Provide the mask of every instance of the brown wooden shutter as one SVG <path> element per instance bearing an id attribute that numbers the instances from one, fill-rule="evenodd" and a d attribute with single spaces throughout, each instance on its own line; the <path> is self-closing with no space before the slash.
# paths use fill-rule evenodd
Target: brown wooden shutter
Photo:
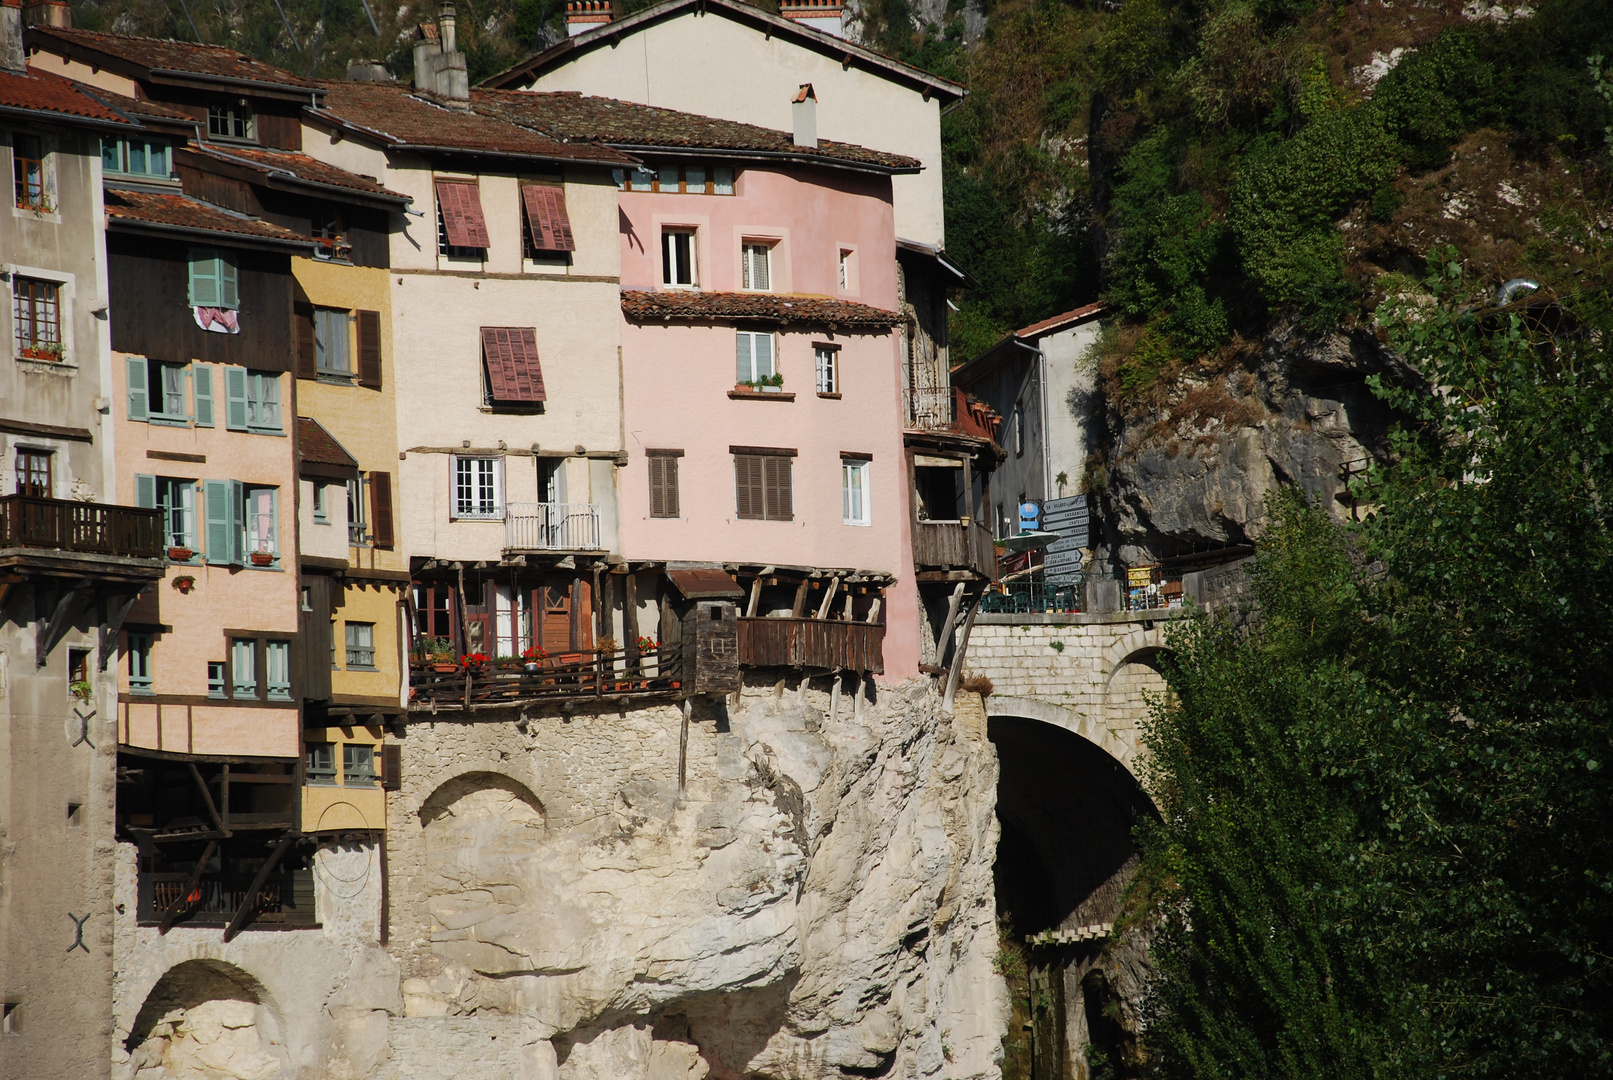
<path id="1" fill-rule="evenodd" d="M 669 455 L 662 458 L 663 463 L 663 495 L 664 517 L 675 518 L 680 517 L 679 487 L 678 482 L 678 457 Z"/>
<path id="2" fill-rule="evenodd" d="M 532 403 L 546 401 L 546 394 L 535 339 L 535 328 L 483 327 L 481 331 L 485 363 L 492 397 L 495 403 Z"/>
<path id="3" fill-rule="evenodd" d="M 765 496 L 765 515 L 768 520 L 793 520 L 792 473 L 792 460 L 787 457 L 771 455 L 760 459 L 763 465 Z"/>
<path id="4" fill-rule="evenodd" d="M 475 182 L 438 180 L 435 186 L 449 246 L 469 248 L 488 248 L 490 240 L 479 198 L 479 187 Z"/>
<path id="5" fill-rule="evenodd" d="M 740 454 L 735 456 L 736 513 L 739 518 L 760 520 L 765 518 L 765 496 L 763 480 L 763 458 L 757 455 Z"/>
<path id="6" fill-rule="evenodd" d="M 394 791 L 400 790 L 402 785 L 401 766 L 401 744 L 390 743 L 382 745 L 382 784 L 383 790 Z"/>
<path id="7" fill-rule="evenodd" d="M 534 248 L 538 250 L 566 252 L 575 251 L 575 242 L 566 207 L 563 188 L 551 185 L 527 185 L 522 187 L 522 197 Z"/>
<path id="8" fill-rule="evenodd" d="M 296 337 L 296 373 L 298 378 L 307 379 L 318 378 L 314 323 L 314 311 L 311 305 L 297 304 L 293 306 Z"/>
<path id="9" fill-rule="evenodd" d="M 653 455 L 648 457 L 650 489 L 650 516 L 656 518 L 668 517 L 665 510 L 665 466 L 668 458 Z"/>
<path id="10" fill-rule="evenodd" d="M 394 517 L 391 473 L 386 471 L 371 471 L 368 475 L 371 503 L 370 527 L 375 547 L 389 549 L 395 545 Z"/>
<path id="11" fill-rule="evenodd" d="M 379 313 L 375 311 L 360 310 L 356 312 L 359 363 L 358 382 L 360 386 L 377 390 L 382 389 L 382 367 L 380 321 Z"/>

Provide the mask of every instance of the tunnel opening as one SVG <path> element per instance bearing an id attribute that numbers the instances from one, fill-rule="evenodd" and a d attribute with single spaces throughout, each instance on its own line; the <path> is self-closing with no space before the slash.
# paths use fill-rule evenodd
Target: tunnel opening
<path id="1" fill-rule="evenodd" d="M 1133 1076 L 1126 1031 L 1116 1019 L 1124 990 L 1105 968 L 1111 951 L 1108 931 L 1119 915 L 1122 895 L 1138 858 L 1132 831 L 1142 818 L 1157 816 L 1154 807 L 1128 770 L 1101 748 L 1068 730 L 1039 720 L 1002 716 L 990 719 L 988 732 L 999 756 L 998 813 L 1000 836 L 994 874 L 1001 945 L 1000 964 L 1015 1008 L 1004 1043 L 1004 1080 L 1095 1080 Z"/>

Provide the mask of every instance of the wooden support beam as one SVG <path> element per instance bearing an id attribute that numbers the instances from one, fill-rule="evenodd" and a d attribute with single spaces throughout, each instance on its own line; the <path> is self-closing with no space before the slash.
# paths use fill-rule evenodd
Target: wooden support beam
<path id="1" fill-rule="evenodd" d="M 935 643 L 935 664 L 945 667 L 947 661 L 947 653 L 951 646 L 951 637 L 966 585 L 961 581 L 956 584 L 950 599 L 948 611 Z"/>
<path id="2" fill-rule="evenodd" d="M 942 705 L 943 711 L 950 713 L 961 674 L 961 670 L 975 618 L 983 601 L 983 592 L 971 605 L 964 623 L 960 640 L 953 659 Z"/>
<path id="3" fill-rule="evenodd" d="M 882 604 L 882 597 L 876 596 L 871 603 L 866 622 L 870 624 L 875 624 L 879 621 L 879 617 Z"/>
<path id="4" fill-rule="evenodd" d="M 50 617 L 36 624 L 36 666 L 41 668 L 47 665 L 49 653 L 62 639 L 93 594 L 93 588 L 88 581 L 78 581 L 61 594 Z"/>
<path id="5" fill-rule="evenodd" d="M 290 833 L 282 837 L 256 876 L 229 924 L 224 931 L 223 940 L 226 944 L 234 938 L 244 926 L 263 886 L 295 839 Z"/>
<path id="6" fill-rule="evenodd" d="M 831 579 L 817 613 L 817 618 L 821 620 L 827 617 L 833 599 L 840 584 L 841 580 L 838 576 Z"/>
<path id="7" fill-rule="evenodd" d="M 759 607 L 760 595 L 762 587 L 762 578 L 759 574 L 753 581 L 753 584 L 747 607 L 746 617 L 755 617 Z"/>
<path id="8" fill-rule="evenodd" d="M 186 883 L 179 894 L 163 913 L 159 926 L 159 935 L 165 935 L 179 914 L 189 902 L 188 898 L 196 889 L 207 864 L 218 847 L 218 840 L 211 840 L 204 850 Z"/>
<path id="9" fill-rule="evenodd" d="M 637 575 L 630 572 L 623 578 L 624 592 L 623 610 L 624 618 L 624 640 L 622 644 L 628 656 L 628 672 L 634 671 L 639 656 L 638 641 L 638 608 Z"/>
<path id="10" fill-rule="evenodd" d="M 227 827 L 213 799 L 210 791 L 205 781 L 194 763 L 188 763 L 189 772 L 202 796 L 208 814 L 217 829 L 227 838 L 233 834 Z"/>
<path id="11" fill-rule="evenodd" d="M 683 794 L 686 786 L 687 751 L 689 732 L 692 710 L 692 701 L 686 697 L 682 703 L 678 777 L 680 798 Z"/>
<path id="12" fill-rule="evenodd" d="M 98 669 L 103 672 L 107 669 L 109 658 L 115 650 L 117 636 L 129 612 L 139 596 L 138 592 L 112 597 L 108 602 L 107 614 L 99 630 Z"/>
<path id="13" fill-rule="evenodd" d="M 809 585 L 809 579 L 803 577 L 798 586 L 792 608 L 792 618 L 800 618 L 804 616 Z"/>

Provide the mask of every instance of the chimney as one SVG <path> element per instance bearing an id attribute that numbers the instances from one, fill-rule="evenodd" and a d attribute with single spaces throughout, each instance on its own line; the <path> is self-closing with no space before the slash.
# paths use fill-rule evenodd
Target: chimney
<path id="1" fill-rule="evenodd" d="M 455 36 L 455 13 L 452 3 L 444 3 L 440 11 L 438 24 L 422 24 L 417 27 L 417 38 L 414 44 L 414 89 L 450 101 L 469 101 L 468 71 L 464 54 L 457 50 Z"/>
<path id="2" fill-rule="evenodd" d="M 25 12 L 25 22 L 32 27 L 38 25 L 70 29 L 72 25 L 72 17 L 71 8 L 66 0 L 34 0 L 27 5 Z"/>
<path id="3" fill-rule="evenodd" d="M 816 118 L 816 99 L 813 87 L 809 84 L 801 84 L 792 102 L 793 141 L 796 146 L 816 149 L 818 145 Z"/>
<path id="4" fill-rule="evenodd" d="M 387 70 L 383 63 L 377 60 L 356 60 L 349 63 L 346 77 L 348 81 L 385 83 L 394 81 L 392 74 Z"/>
<path id="5" fill-rule="evenodd" d="M 576 36 L 610 22 L 612 18 L 612 9 L 611 0 L 568 0 L 566 7 L 566 15 L 568 36 Z"/>
<path id="6" fill-rule="evenodd" d="M 0 0 L 0 70 L 26 72 L 26 55 L 23 42 L 23 13 L 19 0 Z"/>
<path id="7" fill-rule="evenodd" d="M 843 0 L 781 0 L 779 11 L 781 17 L 837 37 L 844 37 Z"/>

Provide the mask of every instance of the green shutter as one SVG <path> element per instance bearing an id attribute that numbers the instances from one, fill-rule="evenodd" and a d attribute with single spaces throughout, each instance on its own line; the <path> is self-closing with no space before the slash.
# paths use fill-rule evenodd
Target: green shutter
<path id="1" fill-rule="evenodd" d="M 246 431 L 247 426 L 248 373 L 246 369 L 238 366 L 224 366 L 226 401 L 226 427 L 230 430 Z"/>
<path id="2" fill-rule="evenodd" d="M 147 421 L 149 417 L 149 390 L 147 370 L 147 360 L 143 357 L 131 356 L 126 359 L 128 418 L 134 421 Z"/>
<path id="3" fill-rule="evenodd" d="M 140 508 L 157 508 L 156 489 L 156 479 L 155 475 L 135 474 L 135 505 Z"/>
<path id="4" fill-rule="evenodd" d="M 197 364 L 193 366 L 194 378 L 195 425 L 199 427 L 214 427 L 213 387 L 212 370 L 211 365 Z"/>
<path id="5" fill-rule="evenodd" d="M 203 496 L 208 562 L 218 564 L 227 564 L 240 559 L 232 559 L 232 534 L 231 529 L 234 519 L 231 509 L 230 496 L 230 481 L 203 480 Z"/>
<path id="6" fill-rule="evenodd" d="M 218 306 L 226 309 L 235 310 L 240 309 L 238 282 L 238 269 L 228 256 L 221 256 L 218 260 L 219 300 Z"/>
<path id="7" fill-rule="evenodd" d="M 221 261 L 216 252 L 209 249 L 191 249 L 190 256 L 189 298 L 191 307 L 220 307 L 221 297 L 219 270 Z"/>
<path id="8" fill-rule="evenodd" d="M 231 562 L 236 565 L 244 564 L 246 560 L 245 551 L 245 537 L 246 527 L 243 483 L 236 481 L 229 481 L 229 500 L 231 516 Z"/>

